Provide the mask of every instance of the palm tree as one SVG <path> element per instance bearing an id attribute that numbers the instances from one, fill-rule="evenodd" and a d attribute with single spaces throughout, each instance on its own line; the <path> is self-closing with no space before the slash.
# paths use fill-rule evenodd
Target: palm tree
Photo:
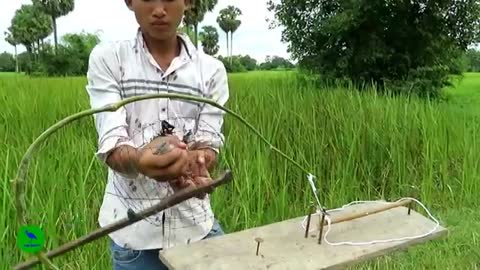
<path id="1" fill-rule="evenodd" d="M 219 15 L 217 18 L 217 22 L 222 30 L 226 33 L 227 39 L 227 57 L 234 56 L 232 55 L 233 43 L 233 33 L 238 29 L 242 22 L 236 18 L 242 14 L 240 9 L 232 5 L 230 5 L 225 8 L 221 10 Z M 230 33 L 230 48 L 229 47 L 228 33 Z M 230 57 L 230 62 L 232 61 Z"/>
<path id="2" fill-rule="evenodd" d="M 226 36 L 226 43 L 227 53 L 227 57 L 229 57 L 229 37 L 228 35 L 230 30 L 229 29 L 229 25 L 227 9 L 222 9 L 220 11 L 216 21 L 219 25 L 220 28 L 225 32 Z"/>
<path id="3" fill-rule="evenodd" d="M 218 43 L 218 34 L 217 30 L 214 26 L 206 25 L 208 26 L 203 26 L 202 30 L 204 31 L 200 32 L 200 36 L 202 40 L 202 44 L 203 50 L 204 52 L 210 55 L 214 55 L 218 52 L 219 48 Z"/>
<path id="4" fill-rule="evenodd" d="M 47 14 L 51 17 L 54 35 L 55 52 L 57 49 L 58 44 L 57 35 L 57 28 L 56 19 L 60 17 L 64 16 L 71 12 L 75 8 L 74 0 L 32 0 L 33 4 L 41 6 L 46 14 Z"/>
<path id="5" fill-rule="evenodd" d="M 15 51 L 15 55 L 16 73 L 20 72 L 19 71 L 18 58 L 17 49 L 17 45 L 21 44 L 20 43 L 14 36 L 11 32 L 11 27 L 9 27 L 8 31 L 4 32 L 5 36 L 5 41 L 11 45 L 14 46 Z"/>
<path id="6" fill-rule="evenodd" d="M 198 46 L 198 24 L 203 21 L 204 17 L 207 12 L 212 12 L 218 1 L 219 0 L 193 0 L 190 8 L 186 10 L 184 18 L 184 22 L 188 28 L 193 27 L 194 31 L 194 43 L 197 48 Z"/>
<path id="7" fill-rule="evenodd" d="M 238 29 L 241 24 L 241 21 L 236 18 L 241 15 L 242 15 L 242 13 L 240 9 L 234 6 L 230 5 L 226 8 L 229 20 L 228 26 L 230 33 L 230 55 L 233 56 L 233 36 L 234 32 Z"/>

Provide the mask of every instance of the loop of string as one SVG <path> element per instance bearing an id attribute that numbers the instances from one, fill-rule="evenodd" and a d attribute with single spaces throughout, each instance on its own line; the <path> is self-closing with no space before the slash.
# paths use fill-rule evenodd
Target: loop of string
<path id="1" fill-rule="evenodd" d="M 430 219 L 434 221 L 435 225 L 431 230 L 425 233 L 412 236 L 403 237 L 388 239 L 378 240 L 374 240 L 363 242 L 353 242 L 349 241 L 337 242 L 330 242 L 327 237 L 331 230 L 332 223 L 332 219 L 329 215 L 325 215 L 325 219 L 327 223 L 327 229 L 323 236 L 323 240 L 328 244 L 333 246 L 346 245 L 361 246 L 366 245 L 371 245 L 379 243 L 388 243 L 409 240 L 421 238 L 425 237 L 433 233 L 437 230 L 440 225 L 439 221 L 434 217 L 425 205 L 415 198 L 406 197 L 400 199 L 395 202 L 371 201 L 354 201 L 339 208 L 327 210 L 325 211 L 327 214 L 343 210 L 347 207 L 356 204 L 364 204 L 368 203 L 383 204 L 393 204 L 398 203 L 405 200 L 410 200 L 415 202 L 421 206 L 426 212 Z M 307 178 L 309 182 L 315 197 L 320 208 L 311 216 L 318 216 L 322 215 L 323 211 L 322 210 L 323 208 L 318 198 L 317 194 L 317 190 L 315 185 L 313 181 L 314 177 L 312 174 L 309 174 Z M 301 224 L 304 231 L 306 228 L 306 222 L 308 217 L 306 215 Z M 313 232 L 310 229 L 308 233 Z"/>

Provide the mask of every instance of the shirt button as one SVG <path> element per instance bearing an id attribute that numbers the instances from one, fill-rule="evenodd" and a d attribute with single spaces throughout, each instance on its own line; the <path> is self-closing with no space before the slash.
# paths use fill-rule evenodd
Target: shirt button
<path id="1" fill-rule="evenodd" d="M 165 112 L 166 110 L 166 108 L 162 108 L 162 112 Z"/>

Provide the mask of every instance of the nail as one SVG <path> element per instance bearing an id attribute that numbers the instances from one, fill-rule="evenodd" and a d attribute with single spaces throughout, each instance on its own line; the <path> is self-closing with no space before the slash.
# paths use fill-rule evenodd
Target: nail
<path id="1" fill-rule="evenodd" d="M 305 233 L 305 238 L 308 238 L 308 234 L 310 225 L 311 217 L 313 209 L 313 205 L 310 205 L 309 210 L 309 212 L 307 222 Z"/>
<path id="2" fill-rule="evenodd" d="M 319 233 L 318 244 L 321 244 L 323 232 L 324 223 L 325 219 L 325 215 L 326 214 L 322 213 L 322 218 L 320 224 Z"/>
<path id="3" fill-rule="evenodd" d="M 411 196 L 412 198 L 416 198 L 416 190 L 415 186 L 411 186 L 412 190 L 411 192 Z M 412 214 L 411 213 L 411 211 L 413 207 L 413 201 L 411 201 L 408 205 L 408 215 Z"/>
<path id="4" fill-rule="evenodd" d="M 258 256 L 259 251 L 260 243 L 263 242 L 263 239 L 258 237 L 259 238 L 255 238 L 255 240 L 257 243 L 256 256 Z"/>

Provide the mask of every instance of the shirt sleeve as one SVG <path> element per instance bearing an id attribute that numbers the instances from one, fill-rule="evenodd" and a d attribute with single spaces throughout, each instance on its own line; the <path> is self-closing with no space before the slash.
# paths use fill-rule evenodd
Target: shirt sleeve
<path id="1" fill-rule="evenodd" d="M 119 82 L 120 74 L 120 64 L 115 56 L 114 47 L 98 45 L 92 51 L 89 58 L 89 63 L 87 75 L 88 82 L 86 89 L 90 99 L 90 104 L 92 109 L 96 109 L 102 107 L 121 101 Z M 93 116 L 98 138 L 98 148 L 96 154 L 97 158 L 105 163 L 110 152 L 120 145 L 129 145 L 134 146 L 132 141 L 128 134 L 125 108 L 121 107 L 116 112 L 104 112 L 98 113 Z"/>
<path id="2" fill-rule="evenodd" d="M 218 153 L 220 149 L 224 144 L 224 135 L 222 132 L 222 127 L 223 125 L 225 112 L 218 108 L 209 104 L 205 104 L 200 113 L 199 118 L 197 131 L 195 134 L 195 140 L 200 141 L 204 140 L 209 142 L 211 149 Z M 219 64 L 217 69 L 207 83 L 209 91 L 208 97 L 223 107 L 229 99 L 229 90 L 227 73 L 223 64 Z"/>

